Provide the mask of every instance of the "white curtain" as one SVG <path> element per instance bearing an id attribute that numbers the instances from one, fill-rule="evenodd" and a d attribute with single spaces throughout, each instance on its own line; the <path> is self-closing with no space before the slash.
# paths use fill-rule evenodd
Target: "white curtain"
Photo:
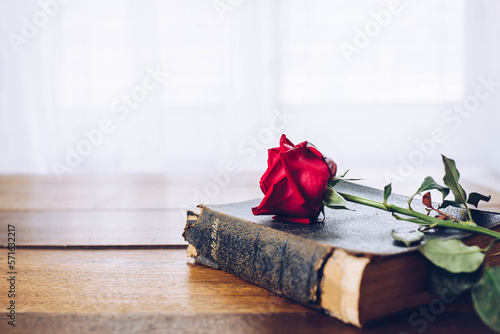
<path id="1" fill-rule="evenodd" d="M 439 162 L 439 153 L 444 153 L 461 161 L 491 166 L 500 172 L 499 136 L 500 81 L 499 2 L 494 0 L 358 1 L 257 0 L 158 1 L 0 0 L 0 173 L 157 172 L 225 169 L 234 161 L 244 170 L 261 170 L 265 164 L 266 148 L 276 144 L 282 132 L 295 142 L 309 140 L 347 168 L 362 163 L 386 165 L 393 172 L 405 160 L 416 166 Z M 473 98 L 478 86 L 485 97 L 475 107 Z M 458 113 L 452 108 L 469 102 L 466 112 Z M 481 83 L 490 80 L 488 88 Z"/>

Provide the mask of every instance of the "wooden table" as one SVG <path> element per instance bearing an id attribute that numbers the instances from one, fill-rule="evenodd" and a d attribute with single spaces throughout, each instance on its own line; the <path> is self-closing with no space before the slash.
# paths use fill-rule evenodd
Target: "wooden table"
<path id="1" fill-rule="evenodd" d="M 416 333 L 422 326 L 408 322 L 413 310 L 366 329 L 361 330 L 296 304 L 230 274 L 196 264 L 186 257 L 186 244 L 181 236 L 185 222 L 185 210 L 202 196 L 213 202 L 232 202 L 261 196 L 257 184 L 258 174 L 240 174 L 233 177 L 228 184 L 217 187 L 209 175 L 186 175 L 67 175 L 62 183 L 54 176 L 0 176 L 0 270 L 1 274 L 0 293 L 0 333 L 226 333 Z M 428 322 L 424 333 L 490 333 L 473 311 L 468 295 L 447 306 L 445 312 Z M 8 324 L 9 290 L 7 255 L 7 230 L 9 225 L 15 227 L 15 303 L 16 309 L 15 328 Z M 499 209 L 500 194 L 496 194 L 496 202 L 490 203 L 488 209 Z"/>

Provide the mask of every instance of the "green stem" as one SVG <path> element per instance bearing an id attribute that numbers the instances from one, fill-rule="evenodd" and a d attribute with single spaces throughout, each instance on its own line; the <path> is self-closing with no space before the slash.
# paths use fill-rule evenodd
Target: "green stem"
<path id="1" fill-rule="evenodd" d="M 462 230 L 475 233 L 483 234 L 494 238 L 500 241 L 500 233 L 495 231 L 484 228 L 479 226 L 465 225 L 459 223 L 441 220 L 416 211 L 396 206 L 392 204 L 385 206 L 383 203 L 339 192 L 339 193 L 345 200 L 356 203 L 376 208 L 382 210 L 390 212 L 398 213 L 417 218 L 427 222 L 431 225 L 434 225 Z"/>

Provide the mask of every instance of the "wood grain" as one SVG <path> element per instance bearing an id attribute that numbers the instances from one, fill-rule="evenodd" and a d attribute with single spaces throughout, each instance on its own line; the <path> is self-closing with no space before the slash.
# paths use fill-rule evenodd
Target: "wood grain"
<path id="1" fill-rule="evenodd" d="M 56 177 L 47 175 L 0 175 L 0 230 L 5 231 L 6 224 L 15 223 L 18 246 L 35 247 L 39 249 L 17 249 L 17 326 L 13 329 L 6 321 L 7 294 L 6 265 L 7 248 L 0 248 L 0 333 L 182 333 L 413 333 L 491 333 L 473 312 L 470 300 L 462 298 L 446 306 L 445 312 L 425 324 L 425 329 L 409 322 L 412 310 L 363 330 L 344 324 L 333 318 L 310 310 L 227 273 L 195 264 L 185 257 L 184 249 L 153 249 L 162 245 L 186 245 L 181 237 L 186 211 L 199 203 L 226 203 L 262 197 L 258 185 L 259 173 L 241 173 L 231 178 L 228 184 L 217 185 L 213 178 L 208 174 L 147 175 L 69 175 L 60 183 Z M 500 194 L 498 176 L 489 184 L 485 182 L 473 183 L 467 190 L 493 194 L 493 200 L 484 208 L 500 212 Z M 364 181 L 366 185 L 380 188 L 374 180 L 380 179 L 384 171 L 371 167 L 351 173 L 353 177 L 373 175 L 372 180 Z M 138 246 L 151 249 L 114 249 L 119 246 Z M 0 232 L 0 245 L 5 246 L 6 232 Z M 100 249 L 76 249 L 97 245 Z"/>
<path id="2" fill-rule="evenodd" d="M 84 314 L 107 313 L 140 313 L 177 314 L 240 313 L 307 312 L 305 308 L 277 296 L 270 292 L 230 274 L 193 263 L 186 257 L 186 250 L 40 250 L 20 249 L 16 251 L 18 282 L 18 311 L 24 313 L 73 313 Z M 5 305 L 7 301 L 7 294 L 1 293 L 0 305 Z M 2 279 L 1 291 L 7 291 L 7 281 Z M 6 250 L 0 256 L 0 263 L 6 263 Z"/>
<path id="3" fill-rule="evenodd" d="M 300 306 L 228 273 L 192 263 L 185 256 L 185 250 L 24 250 L 17 250 L 18 265 L 17 286 L 18 296 L 16 300 L 18 316 L 16 329 L 11 328 L 4 320 L 0 321 L 0 332 L 5 333 L 88 333 L 160 332 L 191 333 L 277 333 L 399 333 L 403 331 L 416 334 L 420 326 L 412 326 L 408 321 L 411 312 L 407 312 L 387 322 L 362 330 L 346 325 L 335 319 Z M 491 333 L 472 312 L 470 304 L 459 301 L 447 306 L 447 311 L 427 323 L 427 333 L 441 333 L 453 328 L 453 333 Z M 8 301 L 3 292 L 0 296 L 0 305 L 6 305 Z M 0 262 L 5 263 L 5 252 L 1 252 Z M 5 279 L 0 286 L 1 292 L 6 290 Z M 2 309 L 2 319 L 6 318 Z"/>
<path id="4" fill-rule="evenodd" d="M 54 175 L 7 175 L 0 176 L 0 211 L 12 212 L 35 211 L 88 211 L 117 210 L 144 210 L 191 209 L 201 203 L 227 203 L 252 199 L 262 196 L 258 185 L 259 175 L 255 173 L 241 173 L 232 177 L 223 183 L 218 183 L 208 173 L 192 174 L 184 174 L 180 173 L 171 175 L 161 174 L 149 174 L 67 175 L 61 183 Z"/>
<path id="5" fill-rule="evenodd" d="M 250 172 L 243 172 L 229 178 L 226 182 L 218 181 L 208 173 L 147 174 L 85 174 L 67 175 L 61 183 L 55 175 L 0 175 L 0 211 L 90 211 L 113 210 L 142 210 L 191 209 L 198 204 L 222 204 L 263 197 L 258 185 L 260 173 Z M 481 202 L 480 209 L 500 212 L 500 175 L 483 168 L 466 168 L 461 181 L 467 191 L 473 191 L 492 195 L 492 199 L 489 203 Z M 410 197 L 418 187 L 426 175 L 434 175 L 436 180 L 440 180 L 443 173 L 441 168 L 428 168 L 421 172 L 412 174 L 400 182 L 393 184 L 393 192 Z M 352 177 L 363 177 L 359 184 L 381 189 L 388 183 L 384 176 L 389 170 L 383 167 L 368 166 L 351 170 Z"/>
<path id="6" fill-rule="evenodd" d="M 126 315 L 113 313 L 93 314 L 62 314 L 32 313 L 22 314 L 19 319 L 20 323 L 18 328 L 13 329 L 8 327 L 4 323 L 0 323 L 0 332 L 5 333 L 29 334 L 62 333 L 83 333 L 87 334 L 126 333 L 228 333 L 273 334 L 277 333 L 310 334 L 399 334 L 403 333 L 414 334 L 426 333 L 435 334 L 451 333 L 456 334 L 494 334 L 494 332 L 484 327 L 473 313 L 450 312 L 446 311 L 433 321 L 428 323 L 425 328 L 421 326 L 410 326 L 408 322 L 409 314 L 402 315 L 383 325 L 362 329 L 346 325 L 335 319 L 319 313 L 310 312 L 304 313 L 273 313 L 267 314 L 245 313 L 213 314 L 168 314 L 134 313 Z"/>
<path id="7" fill-rule="evenodd" d="M 134 247 L 167 245 L 171 246 L 187 244 L 182 237 L 187 212 L 179 210 L 171 211 L 126 211 L 66 212 L 0 212 L 0 231 L 6 231 L 9 224 L 16 226 L 16 246 L 35 246 L 40 247 L 47 246 L 51 247 L 134 246 Z M 7 243 L 7 233 L 0 233 L 0 245 L 5 247 Z"/>

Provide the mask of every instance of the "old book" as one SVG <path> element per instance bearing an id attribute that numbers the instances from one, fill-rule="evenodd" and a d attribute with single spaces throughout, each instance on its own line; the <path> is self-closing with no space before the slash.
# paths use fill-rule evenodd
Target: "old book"
<path id="1" fill-rule="evenodd" d="M 311 308 L 325 312 L 343 321 L 360 327 L 370 322 L 430 302 L 435 297 L 426 291 L 426 280 L 429 263 L 414 247 L 404 247 L 391 238 L 391 229 L 416 229 L 418 225 L 394 219 L 389 212 L 351 203 L 352 211 L 327 209 L 324 222 L 307 225 L 272 221 L 271 217 L 252 215 L 251 208 L 259 205 L 259 199 L 240 203 L 221 205 L 200 205 L 198 211 L 189 212 L 184 237 L 189 243 L 188 254 L 204 265 L 227 271 L 267 289 Z M 381 201 L 382 191 L 342 181 L 336 188 L 341 192 Z M 492 238 L 480 235 L 471 235 L 455 229 L 447 229 L 431 234 L 441 238 L 464 237 L 467 244 L 487 245 Z M 500 230 L 500 214 L 473 210 L 473 218 L 480 226 Z M 500 264 L 500 243 L 487 253 L 487 260 L 491 265 Z M 405 207 L 407 197 L 392 195 L 389 202 Z M 415 202 L 415 209 L 423 209 Z"/>

